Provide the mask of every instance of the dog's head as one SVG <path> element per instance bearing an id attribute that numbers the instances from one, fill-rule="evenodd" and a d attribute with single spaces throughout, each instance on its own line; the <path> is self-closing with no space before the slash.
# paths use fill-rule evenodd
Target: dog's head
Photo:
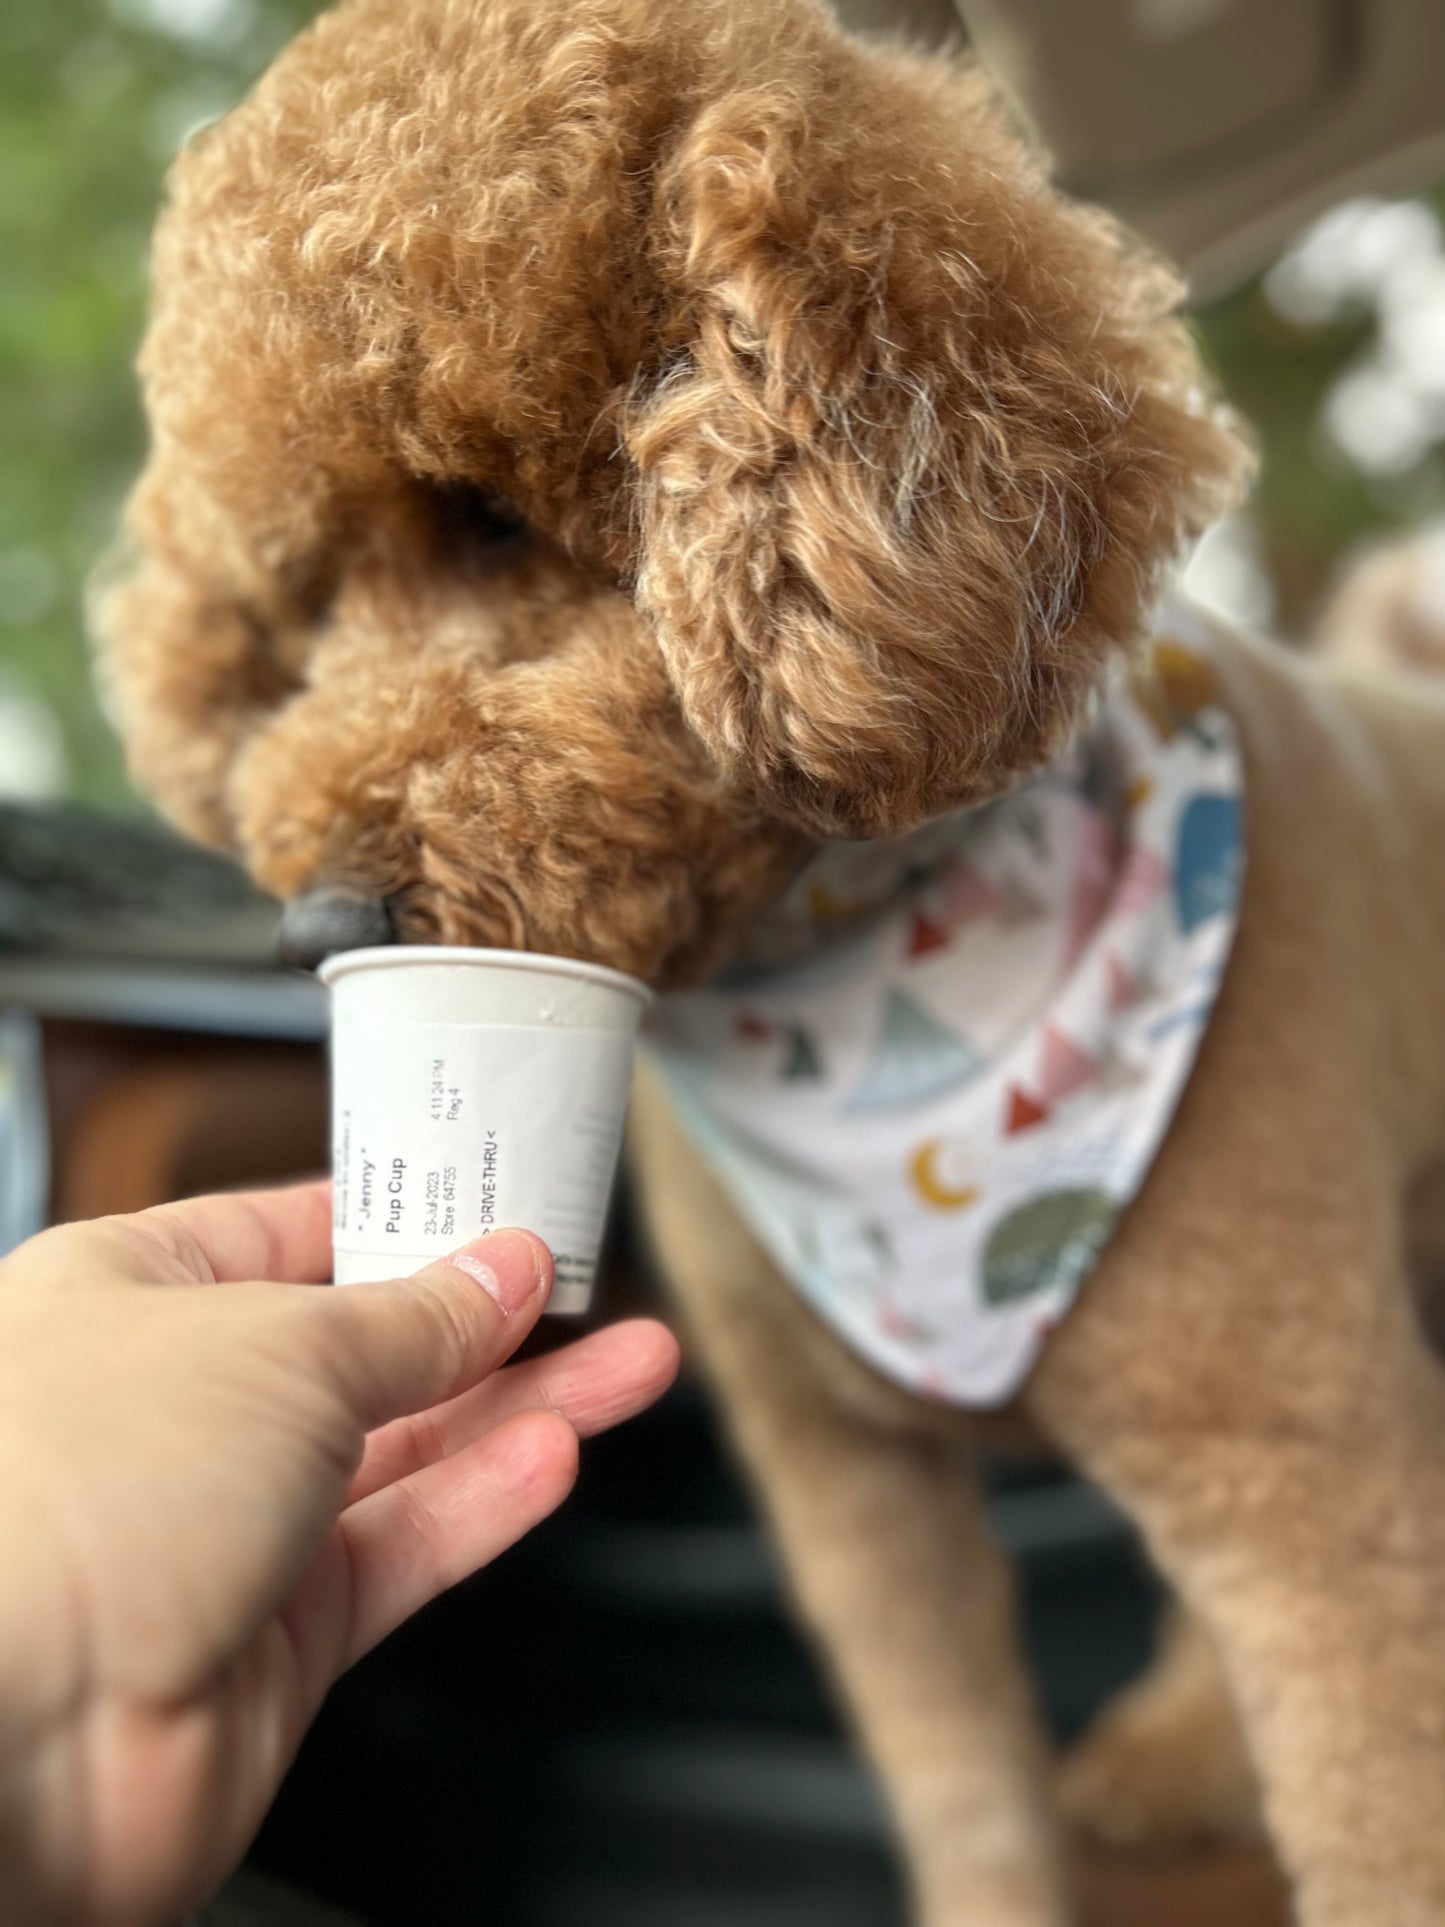
<path id="1" fill-rule="evenodd" d="M 553 949 L 676 982 L 706 970 L 822 837 L 890 834 L 1003 789 L 1054 753 L 1114 653 L 1135 640 L 1164 569 L 1232 496 L 1247 464 L 1176 319 L 1174 279 L 1102 216 L 1055 195 L 973 67 L 851 42 L 808 0 L 353 0 L 290 49 L 251 99 L 180 162 L 156 251 L 157 309 L 143 363 L 156 442 L 131 515 L 142 559 L 104 619 L 138 775 L 190 829 L 234 844 L 317 948 L 331 898 L 386 902 L 400 935 Z"/>

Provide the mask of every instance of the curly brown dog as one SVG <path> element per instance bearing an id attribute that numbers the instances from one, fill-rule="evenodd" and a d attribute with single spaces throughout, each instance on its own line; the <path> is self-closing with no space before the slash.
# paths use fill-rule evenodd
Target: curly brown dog
<path id="1" fill-rule="evenodd" d="M 888 835 L 1007 789 L 1062 745 L 1107 668 L 1139 639 L 1163 573 L 1239 487 L 1248 463 L 1173 314 L 1175 282 L 1101 216 L 1058 198 L 971 67 L 850 42 L 807 0 L 355 0 L 301 37 L 246 104 L 182 156 L 155 249 L 156 313 L 142 362 L 155 446 L 129 515 L 137 563 L 104 608 L 109 664 L 138 779 L 194 834 L 232 847 L 291 908 L 297 943 L 335 941 L 338 892 L 363 938 L 385 917 L 403 937 L 527 947 L 600 960 L 672 986 L 704 977 L 826 837 Z M 1120 1499 L 1219 1650 L 1306 1927 L 1437 1927 L 1445 1915 L 1445 1388 L 1418 1330 L 1402 1266 L 1402 1196 L 1445 1136 L 1445 708 L 1306 672 L 1277 652 L 1221 633 L 1218 672 L 1246 749 L 1250 835 L 1243 921 L 1206 1043 L 1162 1155 L 1013 1412 L 989 1421 L 903 1397 L 845 1355 L 778 1278 L 646 1079 L 635 1104 L 635 1151 L 653 1236 L 780 1536 L 795 1588 L 891 1796 L 928 1927 L 1040 1927 L 1069 1919 L 1042 1750 L 1012 1640 L 1008 1577 L 985 1532 L 967 1447 L 1028 1432 L 1067 1453 Z"/>

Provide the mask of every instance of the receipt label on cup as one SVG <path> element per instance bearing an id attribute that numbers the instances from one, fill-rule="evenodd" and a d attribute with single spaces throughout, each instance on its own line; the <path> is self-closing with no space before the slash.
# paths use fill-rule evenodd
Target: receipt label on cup
<path id="1" fill-rule="evenodd" d="M 620 1145 L 634 1051 L 632 1036 L 606 1030 L 416 1022 L 378 1027 L 339 1021 L 333 1043 L 333 1147 L 335 1243 L 338 1250 L 404 1257 L 445 1253 L 497 1227 L 522 1226 L 545 1239 L 557 1264 L 554 1305 L 580 1309 L 592 1282 Z"/>

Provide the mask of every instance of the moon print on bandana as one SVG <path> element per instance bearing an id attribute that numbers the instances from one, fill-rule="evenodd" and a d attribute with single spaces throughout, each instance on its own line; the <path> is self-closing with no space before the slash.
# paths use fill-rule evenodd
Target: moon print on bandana
<path id="1" fill-rule="evenodd" d="M 652 1044 L 687 1128 L 768 1251 L 814 1307 L 876 1370 L 926 1396 L 982 1408 L 1015 1394 L 1147 1174 L 1195 1058 L 1233 944 L 1245 859 L 1242 762 L 1198 618 L 1176 608 L 1148 673 L 1113 691 L 1090 734 L 1050 771 L 1002 801 L 938 821 L 894 843 L 830 846 L 777 910 L 793 962 L 667 999 Z"/>

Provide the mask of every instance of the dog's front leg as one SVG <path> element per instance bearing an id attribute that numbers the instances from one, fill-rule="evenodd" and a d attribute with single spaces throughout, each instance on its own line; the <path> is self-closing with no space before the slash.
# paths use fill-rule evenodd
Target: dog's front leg
<path id="1" fill-rule="evenodd" d="M 1037 1376 L 1030 1394 L 1036 1414 L 1140 1522 L 1155 1557 L 1216 1640 L 1259 1772 L 1268 1823 L 1295 1890 L 1300 1927 L 1440 1927 L 1445 1921 L 1445 1384 L 1412 1325 L 1404 1285 L 1384 1262 L 1351 1275 L 1323 1250 L 1305 1292 L 1298 1273 L 1266 1273 L 1241 1250 L 1238 1272 L 1215 1271 L 1215 1303 L 1193 1329 L 1176 1319 L 1172 1341 L 1146 1308 L 1132 1249 L 1110 1260 Z M 1220 1298 L 1237 1298 L 1253 1336 L 1225 1353 Z M 1192 1227 L 1163 1220 L 1173 1241 L 1176 1303 L 1203 1302 L 1177 1275 Z M 1160 1279 L 1169 1279 L 1168 1254 L 1159 1251 Z"/>
<path id="2" fill-rule="evenodd" d="M 843 1689 L 859 1734 L 883 1781 L 902 1834 L 923 1927 L 1058 1927 L 1065 1919 L 1043 1757 L 1013 1636 L 1010 1574 L 987 1532 L 976 1482 L 956 1449 L 930 1436 L 881 1429 L 844 1411 L 799 1333 L 806 1315 L 732 1212 L 676 1127 L 659 1086 L 644 1076 L 635 1100 L 633 1129 L 648 1227 L 721 1397 L 736 1441 L 772 1520 L 797 1600 Z"/>

